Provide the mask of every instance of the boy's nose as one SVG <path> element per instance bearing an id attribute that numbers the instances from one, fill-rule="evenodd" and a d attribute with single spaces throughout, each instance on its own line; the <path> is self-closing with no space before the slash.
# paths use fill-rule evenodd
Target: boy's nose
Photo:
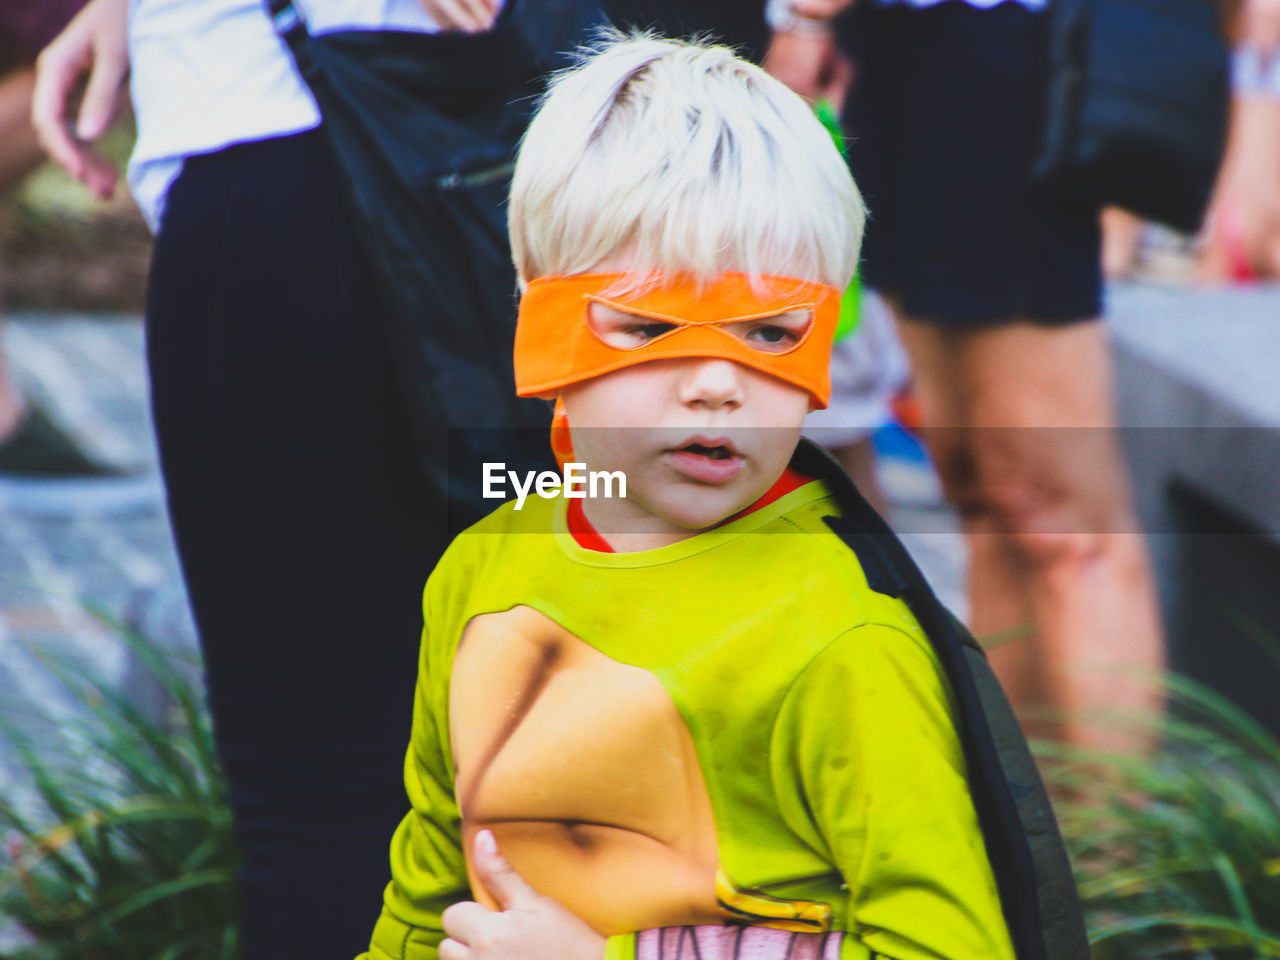
<path id="1" fill-rule="evenodd" d="M 714 409 L 724 406 L 739 406 L 743 401 L 743 384 L 741 374 L 736 364 L 729 360 L 714 358 L 699 358 L 688 361 L 689 365 L 681 384 L 680 396 L 681 402 L 687 405 L 699 405 Z"/>

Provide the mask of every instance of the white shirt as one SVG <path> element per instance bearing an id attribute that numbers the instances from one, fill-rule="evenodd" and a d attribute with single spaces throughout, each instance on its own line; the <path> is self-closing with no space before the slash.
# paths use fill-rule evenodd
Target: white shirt
<path id="1" fill-rule="evenodd" d="M 274 31 L 263 0 L 132 0 L 129 13 L 130 85 L 139 133 L 127 175 L 134 194 L 153 230 L 158 226 L 166 193 L 187 156 L 216 151 L 228 145 L 295 133 L 317 127 L 321 119 L 315 101 L 296 71 L 290 52 Z M 440 30 L 416 0 L 294 0 L 313 34 L 349 29 L 389 29 L 430 32 Z"/>
<path id="2" fill-rule="evenodd" d="M 767 0 L 767 18 L 772 25 L 784 19 L 789 13 L 792 0 Z M 931 6 L 943 2 L 943 0 L 872 0 L 879 5 L 903 4 L 919 8 Z M 1041 10 L 1047 7 L 1048 0 L 1010 0 L 1010 2 L 1017 2 L 1031 10 Z M 969 5 L 983 9 L 994 7 L 1007 0 L 962 0 Z"/>
<path id="3" fill-rule="evenodd" d="M 884 5 L 902 3 L 916 7 L 925 7 L 935 5 L 944 0 L 874 0 L 879 4 Z M 964 0 L 969 6 L 985 9 L 994 7 L 1007 0 Z M 1046 8 L 1048 0 L 1010 0 L 1010 2 L 1017 2 L 1031 10 L 1041 10 Z"/>
<path id="4" fill-rule="evenodd" d="M 791 12 L 793 0 L 766 0 L 766 20 L 775 30 L 788 28 L 788 23 L 795 23 Z M 1049 0 L 961 0 L 968 5 L 980 9 L 993 8 L 1004 2 L 1015 2 L 1032 11 L 1038 11 L 1046 9 Z M 944 2 L 944 0 L 871 0 L 879 6 L 904 5 L 920 8 L 930 7 Z"/>

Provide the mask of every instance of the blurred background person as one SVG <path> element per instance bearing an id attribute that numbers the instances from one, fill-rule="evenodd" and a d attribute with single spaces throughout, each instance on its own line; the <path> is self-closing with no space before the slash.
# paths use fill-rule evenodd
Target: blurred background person
<path id="1" fill-rule="evenodd" d="M 35 82 L 35 60 L 40 51 L 84 5 L 84 0 L 0 0 L 0 200 L 5 199 L 14 186 L 45 159 L 31 123 L 31 100 Z M 26 482 L 52 478 L 101 477 L 114 471 L 93 459 L 37 404 L 23 397 L 0 348 L 0 484 L 5 484 L 5 502 L 11 507 L 21 507 L 21 493 Z M 0 314 L 0 338 L 3 334 L 3 318 Z"/>
<path id="2" fill-rule="evenodd" d="M 826 65 L 842 48 L 853 57 L 854 81 L 842 115 L 851 167 L 871 210 L 861 276 L 891 304 L 912 367 L 913 391 L 947 497 L 960 513 L 969 544 L 970 625 L 979 636 L 994 636 L 1028 624 L 1031 636 L 990 652 L 1014 703 L 1074 718 L 1060 725 L 1032 725 L 1077 743 L 1108 742 L 1110 736 L 1092 719 L 1101 709 L 1156 708 L 1154 688 L 1127 675 L 1131 669 L 1156 670 L 1164 661 L 1160 624 L 1145 545 L 1137 530 L 1114 428 L 1109 344 L 1102 325 L 1099 212 L 1086 204 L 1047 195 L 1031 185 L 1030 170 L 1043 132 L 1047 49 L 1045 0 L 813 0 L 788 5 L 816 49 L 809 62 Z"/>
<path id="3" fill-rule="evenodd" d="M 100 197 L 112 193 L 118 172 L 94 150 L 128 77 L 138 129 L 129 182 L 156 235 L 145 318 L 152 407 L 172 523 L 203 652 L 211 709 L 240 849 L 241 947 L 244 958 L 352 956 L 364 945 L 386 876 L 386 846 L 406 807 L 401 774 L 411 715 L 423 585 L 441 549 L 447 507 L 419 464 L 345 197 L 346 185 L 322 136 L 320 112 L 261 0 L 92 0 L 42 54 L 33 99 L 33 120 L 46 152 Z M 311 31 L 483 32 L 525 0 L 395 0 L 363 3 L 305 0 L 296 7 Z M 509 370 L 510 343 L 492 345 Z M 477 280 L 509 285 L 514 298 L 513 275 Z"/>
<path id="4" fill-rule="evenodd" d="M 908 362 L 897 336 L 891 312 L 883 299 L 872 289 L 864 286 L 858 293 L 858 325 L 849 335 L 837 340 L 832 350 L 831 369 L 832 392 L 828 408 L 811 412 L 805 422 L 805 435 L 827 447 L 878 513 L 892 522 L 892 503 L 879 478 L 875 437 L 878 430 L 895 422 L 894 401 L 907 387 L 910 376 Z M 892 492 L 900 499 L 905 491 L 900 486 Z"/>

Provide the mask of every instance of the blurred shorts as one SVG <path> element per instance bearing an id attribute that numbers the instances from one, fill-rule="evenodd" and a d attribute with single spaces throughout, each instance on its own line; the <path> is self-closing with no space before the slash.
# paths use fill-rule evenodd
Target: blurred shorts
<path id="1" fill-rule="evenodd" d="M 31 65 L 40 52 L 86 4 L 87 0 L 0 0 L 0 76 L 20 67 Z"/>
<path id="2" fill-rule="evenodd" d="M 1095 206 L 1041 192 L 1028 177 L 1040 143 L 1045 97 L 1046 17 L 1011 1 L 984 10 L 953 0 L 932 6 L 857 4 L 844 24 L 843 44 L 854 55 L 857 71 L 843 118 L 850 142 L 849 163 L 870 210 L 861 266 L 863 280 L 897 302 L 906 316 L 944 327 L 978 327 L 1023 320 L 1051 325 L 1095 318 L 1101 311 L 1100 229 Z"/>

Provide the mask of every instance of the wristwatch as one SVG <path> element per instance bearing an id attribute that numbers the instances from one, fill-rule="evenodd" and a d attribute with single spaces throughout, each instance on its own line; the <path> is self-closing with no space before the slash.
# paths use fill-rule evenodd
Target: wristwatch
<path id="1" fill-rule="evenodd" d="M 1265 51 L 1253 45 L 1241 45 L 1234 50 L 1232 65 L 1232 84 L 1234 92 L 1238 95 L 1264 96 L 1270 99 L 1280 100 L 1280 49 L 1274 48 Z"/>
<path id="2" fill-rule="evenodd" d="M 818 35 L 825 35 L 831 32 L 831 21 L 800 16 L 793 11 L 792 0 L 768 0 L 765 11 L 766 22 L 773 31 L 778 32 Z"/>

